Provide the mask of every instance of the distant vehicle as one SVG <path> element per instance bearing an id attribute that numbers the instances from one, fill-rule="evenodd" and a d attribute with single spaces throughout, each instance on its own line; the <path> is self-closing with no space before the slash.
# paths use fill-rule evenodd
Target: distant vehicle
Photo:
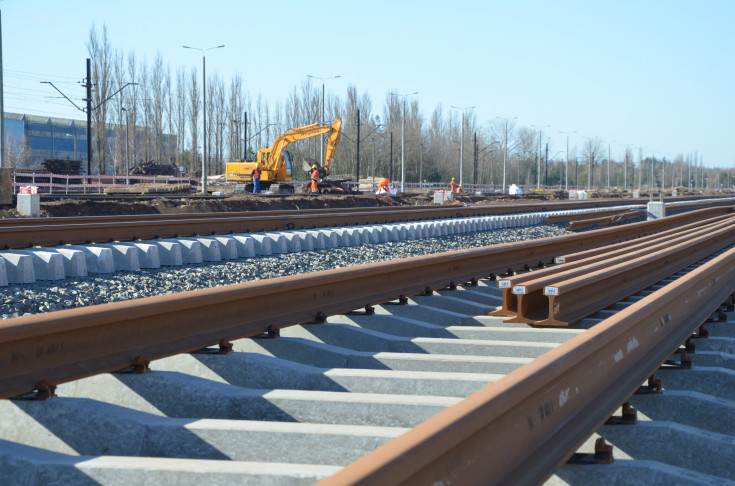
<path id="1" fill-rule="evenodd" d="M 327 134 L 327 146 L 323 163 L 319 170 L 323 178 L 329 174 L 329 169 L 338 145 L 341 131 L 341 118 L 336 118 L 331 124 L 323 123 L 316 123 L 287 131 L 276 138 L 271 148 L 259 148 L 255 161 L 235 161 L 226 163 L 226 180 L 236 182 L 247 182 L 246 190 L 251 193 L 253 189 L 251 174 L 256 165 L 261 169 L 261 190 L 279 193 L 294 193 L 293 185 L 287 183 L 293 180 L 292 172 L 293 162 L 291 154 L 285 149 L 292 142 L 320 135 Z"/>

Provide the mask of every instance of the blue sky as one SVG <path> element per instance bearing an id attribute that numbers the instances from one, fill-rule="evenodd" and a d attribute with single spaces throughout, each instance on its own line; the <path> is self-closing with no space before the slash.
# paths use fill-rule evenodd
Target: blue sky
<path id="1" fill-rule="evenodd" d="M 380 113 L 387 92 L 418 93 L 419 106 L 427 118 L 440 103 L 447 114 L 451 106 L 474 106 L 478 124 L 485 125 L 497 117 L 518 117 L 517 126 L 544 126 L 554 152 L 566 149 L 566 132 L 571 131 L 570 145 L 581 147 L 584 137 L 598 137 L 611 146 L 613 159 L 620 159 L 627 145 L 637 154 L 671 157 L 699 153 L 707 166 L 735 166 L 735 151 L 729 138 L 735 131 L 735 0 L 649 1 L 430 1 L 308 2 L 286 1 L 113 1 L 1 0 L 5 101 L 6 111 L 84 118 L 82 114 L 39 81 L 51 81 L 75 99 L 83 98 L 83 89 L 76 83 L 84 77 L 90 28 L 106 25 L 113 48 L 151 62 L 158 52 L 174 73 L 180 66 L 201 68 L 201 53 L 180 46 L 208 47 L 224 44 L 225 48 L 207 52 L 207 71 L 228 78 L 240 72 L 246 89 L 255 97 L 260 93 L 272 106 L 304 82 L 308 74 L 322 77 L 341 76 L 326 83 L 326 90 L 344 99 L 348 83 L 371 96 L 375 113 Z"/>

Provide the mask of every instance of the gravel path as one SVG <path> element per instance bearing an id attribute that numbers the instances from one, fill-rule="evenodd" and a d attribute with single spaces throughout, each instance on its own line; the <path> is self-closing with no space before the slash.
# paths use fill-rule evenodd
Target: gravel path
<path id="1" fill-rule="evenodd" d="M 459 235 L 322 250 L 200 264 L 181 267 L 163 267 L 159 269 L 134 272 L 120 272 L 110 275 L 100 274 L 54 281 L 39 281 L 35 283 L 0 287 L 0 315 L 3 319 L 70 308 L 113 302 L 238 283 L 408 257 L 560 235 L 568 233 L 562 226 L 550 225 L 540 225 L 531 227 L 503 229 L 464 235 Z"/>

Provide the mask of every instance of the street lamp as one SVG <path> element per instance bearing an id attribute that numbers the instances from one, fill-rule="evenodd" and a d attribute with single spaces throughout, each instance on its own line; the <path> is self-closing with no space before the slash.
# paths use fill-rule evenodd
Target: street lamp
<path id="1" fill-rule="evenodd" d="M 577 133 L 577 129 L 572 131 L 560 131 L 559 133 L 568 135 L 567 136 L 566 157 L 566 168 L 565 187 L 565 191 L 568 191 L 569 167 L 569 134 L 572 134 Z"/>
<path id="2" fill-rule="evenodd" d="M 395 96 L 403 98 L 402 101 L 402 120 L 401 143 L 401 192 L 405 192 L 405 98 L 409 96 L 416 95 L 419 93 L 414 91 L 413 93 L 405 94 L 390 93 L 391 96 Z"/>
<path id="3" fill-rule="evenodd" d="M 502 193 L 505 194 L 506 182 L 506 175 L 507 153 L 507 137 L 509 120 L 513 119 L 517 119 L 519 117 L 508 117 L 510 118 L 502 117 L 496 117 L 496 119 L 500 119 L 504 120 L 504 138 L 503 161 L 503 176 Z"/>
<path id="4" fill-rule="evenodd" d="M 126 136 L 125 140 L 126 150 L 126 183 L 129 184 L 129 171 L 130 173 L 129 166 L 129 110 L 124 107 L 121 107 L 121 111 L 125 111 L 126 123 Z"/>
<path id="5" fill-rule="evenodd" d="M 459 186 L 461 187 L 463 184 L 463 145 L 464 119 L 464 115 L 466 110 L 473 109 L 477 106 L 468 106 L 464 107 L 456 106 L 451 106 L 451 108 L 461 110 L 462 114 L 461 119 L 461 124 L 460 147 L 460 156 L 459 179 Z"/>
<path id="6" fill-rule="evenodd" d="M 531 125 L 529 126 L 539 129 L 539 142 L 537 156 L 537 189 L 540 189 L 540 169 L 541 151 L 541 147 L 542 129 L 551 127 L 549 125 L 541 126 Z"/>
<path id="7" fill-rule="evenodd" d="M 206 115 L 207 111 L 206 102 L 206 71 L 205 54 L 207 50 L 217 49 L 225 47 L 225 45 L 216 46 L 207 48 L 202 48 L 187 46 L 182 46 L 183 48 L 188 49 L 200 50 L 202 53 L 202 60 L 203 70 L 202 74 L 203 94 L 203 148 L 202 171 L 202 194 L 207 194 L 207 132 Z"/>
<path id="8" fill-rule="evenodd" d="M 325 80 L 336 79 L 340 77 L 340 75 L 325 78 L 311 75 L 307 75 L 307 77 L 322 80 L 322 89 L 321 112 L 321 123 L 325 123 L 324 116 L 324 112 L 325 84 Z M 324 157 L 323 152 L 324 144 L 323 133 L 320 137 L 320 165 L 324 163 Z"/>

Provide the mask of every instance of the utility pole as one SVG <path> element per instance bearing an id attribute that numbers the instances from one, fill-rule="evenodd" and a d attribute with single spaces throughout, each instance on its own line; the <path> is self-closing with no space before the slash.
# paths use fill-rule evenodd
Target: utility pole
<path id="1" fill-rule="evenodd" d="M 91 59 L 87 57 L 86 62 L 86 78 L 84 87 L 86 88 L 86 104 L 87 118 L 87 175 L 91 177 L 92 136 L 91 125 L 92 104 L 91 106 L 92 99 Z"/>
<path id="2" fill-rule="evenodd" d="M 248 148 L 248 141 L 249 143 L 248 134 L 248 114 L 245 110 L 244 115 L 244 145 L 243 160 L 247 160 Z"/>
<path id="3" fill-rule="evenodd" d="M 464 127 L 465 124 L 464 119 L 466 110 L 474 109 L 477 106 L 451 106 L 451 108 L 461 110 L 461 123 L 460 146 L 460 153 L 459 176 L 459 182 L 460 188 L 463 184 L 463 149 Z"/>
<path id="4" fill-rule="evenodd" d="M 0 12 L 0 168 L 4 167 L 5 161 L 5 141 L 4 118 L 4 97 L 3 90 L 4 92 L 3 73 L 2 50 L 2 37 L 1 14 Z"/>
<path id="5" fill-rule="evenodd" d="M 548 141 L 546 144 L 545 167 L 544 185 L 547 186 L 548 184 L 548 150 L 549 152 Z"/>
<path id="6" fill-rule="evenodd" d="M 473 169 L 473 185 L 477 186 L 478 180 L 478 151 L 477 134 L 478 133 L 474 132 L 474 146 Z"/>
<path id="7" fill-rule="evenodd" d="M 389 173 L 389 178 L 392 182 L 393 180 L 393 133 L 391 130 L 390 137 L 390 154 Z"/>
<path id="8" fill-rule="evenodd" d="M 356 180 L 359 185 L 360 171 L 360 111 L 361 110 L 357 109 L 357 137 L 356 148 L 357 152 L 356 159 Z"/>

